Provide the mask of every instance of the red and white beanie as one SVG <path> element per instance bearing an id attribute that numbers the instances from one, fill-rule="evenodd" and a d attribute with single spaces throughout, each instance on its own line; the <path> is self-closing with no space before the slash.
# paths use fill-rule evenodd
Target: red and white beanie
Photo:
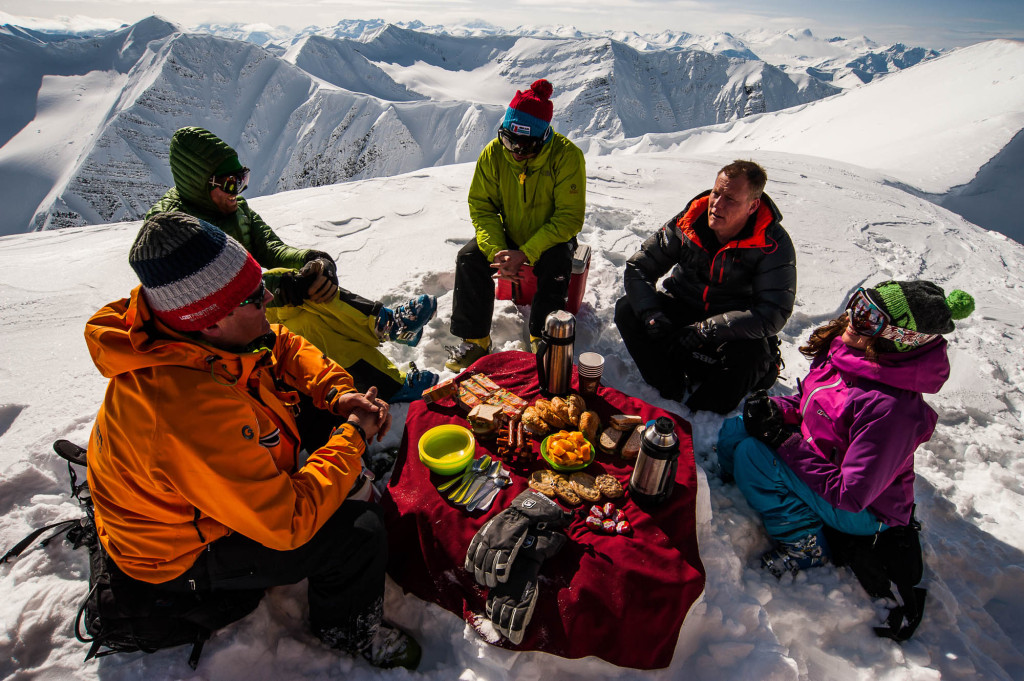
<path id="1" fill-rule="evenodd" d="M 140 279 L 145 300 L 156 317 L 173 329 L 184 332 L 202 330 L 222 320 L 259 287 L 262 275 L 261 267 L 241 244 L 216 227 L 185 213 L 169 212 L 155 215 L 144 223 L 130 250 L 129 263 Z"/>

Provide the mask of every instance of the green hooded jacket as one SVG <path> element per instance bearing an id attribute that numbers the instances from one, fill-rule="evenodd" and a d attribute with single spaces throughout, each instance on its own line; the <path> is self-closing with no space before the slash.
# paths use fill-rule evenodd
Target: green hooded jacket
<path id="1" fill-rule="evenodd" d="M 513 242 L 526 256 L 531 265 L 548 249 L 556 244 L 567 242 L 581 231 L 584 222 L 586 177 L 584 156 L 580 149 L 560 133 L 554 133 L 535 158 L 517 162 L 497 138 L 487 145 L 478 159 L 468 198 L 471 219 L 475 228 L 478 247 L 492 262 L 497 252 L 509 248 L 508 241 Z"/>
<path id="2" fill-rule="evenodd" d="M 286 245 L 240 195 L 237 201 L 237 211 L 232 214 L 221 213 L 211 199 L 209 181 L 215 170 L 226 159 L 237 155 L 235 151 L 211 132 L 199 127 L 187 127 L 177 130 L 170 141 L 169 161 L 175 185 L 146 213 L 146 219 L 160 212 L 178 211 L 190 214 L 219 228 L 241 243 L 264 269 L 276 268 L 299 269 L 305 264 L 309 251 Z M 272 290 L 276 290 L 277 277 L 270 273 L 265 279 Z"/>

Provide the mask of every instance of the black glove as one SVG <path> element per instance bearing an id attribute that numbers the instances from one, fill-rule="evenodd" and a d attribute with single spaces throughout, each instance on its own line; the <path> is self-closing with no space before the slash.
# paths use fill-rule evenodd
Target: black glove
<path id="1" fill-rule="evenodd" d="M 339 284 L 337 273 L 337 267 L 335 261 L 328 253 L 315 250 L 311 250 L 307 252 L 306 261 L 307 265 L 299 272 L 305 271 L 308 266 L 315 261 L 321 261 L 321 271 L 323 275 L 329 279 L 334 286 L 338 286 Z"/>
<path id="2" fill-rule="evenodd" d="M 780 409 L 763 389 L 752 393 L 748 398 L 744 407 L 743 423 L 749 435 L 756 438 L 776 451 L 790 434 L 785 425 L 783 416 Z"/>
<path id="3" fill-rule="evenodd" d="M 274 295 L 286 305 L 297 306 L 302 304 L 309 296 L 309 289 L 322 273 L 336 288 L 337 282 L 336 265 L 329 255 L 316 251 L 311 252 L 323 256 L 308 259 L 306 263 L 300 270 L 287 272 L 280 276 L 278 290 Z"/>
<path id="4" fill-rule="evenodd" d="M 696 325 L 690 325 L 682 327 L 674 344 L 676 349 L 684 353 L 692 352 L 697 349 L 704 343 L 706 339 L 700 328 Z"/>
<path id="5" fill-rule="evenodd" d="M 518 558 L 507 582 L 498 585 L 490 590 L 485 607 L 486 614 L 500 634 L 516 645 L 522 642 L 526 628 L 532 616 L 538 595 L 538 587 L 537 580 L 540 568 L 544 561 L 557 553 L 568 540 L 564 533 L 547 530 L 539 530 L 528 535 L 519 552 Z"/>
<path id="6" fill-rule="evenodd" d="M 661 339 L 665 338 L 671 334 L 673 326 L 672 322 L 660 309 L 644 314 L 643 323 L 643 327 L 648 337 L 652 339 Z"/>
<path id="7" fill-rule="evenodd" d="M 540 493 L 529 489 L 517 495 L 509 507 L 496 515 L 483 525 L 473 538 L 468 548 L 464 566 L 466 570 L 472 572 L 479 585 L 493 587 L 508 580 L 512 565 L 528 534 L 532 531 L 547 529 L 557 529 L 565 526 L 571 518 L 557 503 Z"/>

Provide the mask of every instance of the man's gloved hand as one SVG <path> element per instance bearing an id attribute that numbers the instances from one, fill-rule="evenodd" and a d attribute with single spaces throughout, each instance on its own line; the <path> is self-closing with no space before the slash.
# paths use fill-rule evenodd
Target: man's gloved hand
<path id="1" fill-rule="evenodd" d="M 538 530 L 529 534 L 524 541 L 515 564 L 507 581 L 492 588 L 489 593 L 485 608 L 486 614 L 499 632 L 515 645 L 522 642 L 526 628 L 532 616 L 538 595 L 538 573 L 543 562 L 558 552 L 568 539 L 563 533 L 549 530 Z"/>
<path id="2" fill-rule="evenodd" d="M 703 321 L 683 327 L 680 331 L 678 336 L 674 344 L 674 349 L 681 352 L 690 353 L 696 350 L 710 341 L 714 340 L 716 326 L 711 320 L 703 320 Z"/>
<path id="3" fill-rule="evenodd" d="M 329 301 L 334 296 L 338 289 L 338 282 L 336 264 L 329 254 L 319 251 L 309 251 L 306 263 L 298 273 L 299 277 L 310 279 L 310 283 L 304 296 L 313 302 L 322 303 Z"/>
<path id="4" fill-rule="evenodd" d="M 661 310 L 655 310 L 645 314 L 643 320 L 643 327 L 648 337 L 655 340 L 667 338 L 671 333 L 674 326 L 671 321 Z"/>
<path id="5" fill-rule="evenodd" d="M 306 299 L 316 302 L 325 302 L 331 299 L 338 289 L 337 280 L 336 265 L 328 254 L 317 251 L 311 251 L 306 263 L 300 270 L 285 273 L 280 276 L 278 290 L 275 294 L 285 305 L 300 306 Z"/>
<path id="6" fill-rule="evenodd" d="M 464 565 L 466 570 L 472 572 L 477 583 L 483 586 L 493 587 L 508 580 L 511 568 L 528 534 L 540 530 L 561 528 L 568 524 L 572 514 L 563 511 L 559 505 L 541 493 L 528 489 L 517 496 L 509 507 L 496 515 L 483 525 L 470 542 Z"/>
<path id="7" fill-rule="evenodd" d="M 323 261 L 323 274 L 336 286 L 338 286 L 337 267 L 335 262 L 331 255 L 325 252 L 314 250 L 309 250 L 306 257 L 307 264 L 317 260 Z"/>
<path id="8" fill-rule="evenodd" d="M 688 325 L 680 329 L 679 334 L 674 344 L 677 349 L 682 352 L 687 353 L 691 352 L 697 349 L 704 343 L 706 339 L 700 328 L 696 325 Z"/>
<path id="9" fill-rule="evenodd" d="M 743 423 L 749 435 L 756 438 L 776 451 L 790 434 L 786 428 L 781 410 L 763 389 L 750 394 L 744 407 Z"/>

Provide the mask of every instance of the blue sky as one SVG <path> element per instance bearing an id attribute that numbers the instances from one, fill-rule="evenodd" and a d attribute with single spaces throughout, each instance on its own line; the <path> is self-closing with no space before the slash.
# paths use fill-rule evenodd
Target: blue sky
<path id="1" fill-rule="evenodd" d="M 328 26 L 342 19 L 381 18 L 394 21 L 418 19 L 428 24 L 454 23 L 478 18 L 508 28 L 520 25 L 573 25 L 584 30 L 618 29 L 653 32 L 669 29 L 701 34 L 741 31 L 759 27 L 777 30 L 810 28 L 818 37 L 865 35 L 878 43 L 900 42 L 934 48 L 957 47 L 995 38 L 1024 39 L 1024 0 L 820 0 L 811 3 L 804 0 L 560 0 L 443 0 L 439 2 L 420 2 L 416 0 L 377 0 L 373 2 L 342 0 L 182 0 L 157 3 L 149 0 L 0 0 L 0 13 L 81 23 L 86 16 L 109 23 L 133 22 L 154 13 L 189 27 L 202 22 L 262 23 L 300 28 L 312 24 Z"/>

